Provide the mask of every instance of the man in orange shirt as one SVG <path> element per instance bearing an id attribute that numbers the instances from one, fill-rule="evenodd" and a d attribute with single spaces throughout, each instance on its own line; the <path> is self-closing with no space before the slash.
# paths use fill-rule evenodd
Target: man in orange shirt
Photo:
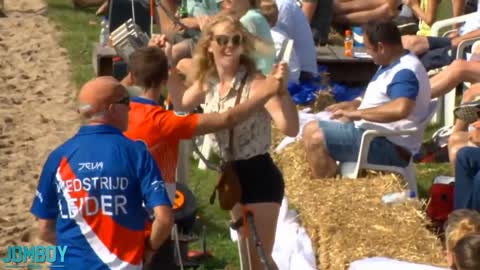
<path id="1" fill-rule="evenodd" d="M 133 140 L 141 140 L 146 144 L 156 161 L 165 180 L 168 193 L 172 203 L 175 195 L 175 176 L 177 164 L 179 142 L 183 139 L 190 139 L 196 136 L 210 133 L 231 127 L 245 120 L 252 114 L 259 109 L 273 96 L 281 91 L 281 82 L 286 75 L 288 67 L 284 64 L 279 65 L 272 73 L 266 81 L 265 86 L 260 99 L 250 99 L 223 113 L 197 114 L 181 114 L 162 108 L 157 102 L 160 98 L 162 89 L 166 86 L 166 81 L 170 80 L 170 85 L 177 85 L 183 83 L 180 74 L 174 68 L 171 72 L 170 79 L 168 74 L 168 60 L 163 50 L 157 47 L 149 47 L 136 50 L 129 59 L 130 82 L 144 89 L 140 96 L 131 98 L 128 128 L 124 135 Z"/>

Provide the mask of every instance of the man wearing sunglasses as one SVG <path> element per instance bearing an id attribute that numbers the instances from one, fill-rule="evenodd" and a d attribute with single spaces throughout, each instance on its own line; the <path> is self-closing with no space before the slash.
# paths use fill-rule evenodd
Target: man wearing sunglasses
<path id="1" fill-rule="evenodd" d="M 160 172 L 153 158 L 143 143 L 131 141 L 122 134 L 128 123 L 129 97 L 125 88 L 112 77 L 99 77 L 85 84 L 79 95 L 79 112 L 86 122 L 74 136 L 50 154 L 44 166 L 33 203 L 31 211 L 39 220 L 40 239 L 55 245 L 66 246 L 63 267 L 81 266 L 87 269 L 141 269 L 146 249 L 151 250 L 158 249 L 169 235 L 173 222 L 171 204 L 168 198 Z M 148 215 L 145 207 L 153 210 L 155 217 L 149 237 L 145 237 L 150 228 L 146 226 Z"/>

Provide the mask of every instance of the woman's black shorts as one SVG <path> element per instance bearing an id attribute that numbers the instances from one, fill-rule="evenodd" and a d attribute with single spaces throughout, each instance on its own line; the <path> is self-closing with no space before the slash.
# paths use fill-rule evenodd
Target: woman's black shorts
<path id="1" fill-rule="evenodd" d="M 284 195 L 284 181 L 280 171 L 268 153 L 261 155 L 255 156 L 249 159 L 235 161 L 235 168 L 240 180 L 242 191 L 241 204 L 257 203 L 263 203 L 270 202 L 281 203 Z"/>

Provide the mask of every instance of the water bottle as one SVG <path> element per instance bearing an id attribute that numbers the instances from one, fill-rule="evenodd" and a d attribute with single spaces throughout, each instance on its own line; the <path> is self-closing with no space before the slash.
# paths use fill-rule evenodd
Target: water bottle
<path id="1" fill-rule="evenodd" d="M 350 57 L 352 57 L 353 53 L 353 39 L 351 30 L 346 30 L 345 35 L 345 39 L 344 43 L 345 47 L 345 56 Z"/>
<path id="2" fill-rule="evenodd" d="M 363 47 L 364 49 L 363 31 L 362 27 L 358 26 L 354 26 L 353 28 L 352 26 L 353 42 L 353 47 L 354 53 L 357 51 L 362 51 Z"/>
<path id="3" fill-rule="evenodd" d="M 416 198 L 416 194 L 414 191 L 406 190 L 405 191 L 392 193 L 384 195 L 382 198 L 383 203 L 389 205 L 397 204 L 405 202 L 412 199 Z"/>
<path id="4" fill-rule="evenodd" d="M 106 16 L 102 19 L 101 26 L 100 35 L 99 42 L 100 40 L 100 45 L 104 47 L 108 46 L 109 42 L 109 34 L 110 36 L 109 30 L 109 26 L 108 17 Z"/>

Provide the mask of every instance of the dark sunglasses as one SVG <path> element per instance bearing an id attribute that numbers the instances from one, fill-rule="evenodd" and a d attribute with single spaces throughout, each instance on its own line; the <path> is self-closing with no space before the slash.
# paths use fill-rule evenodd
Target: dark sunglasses
<path id="1" fill-rule="evenodd" d="M 232 36 L 226 35 L 216 35 L 214 38 L 216 42 L 219 46 L 226 47 L 229 43 L 234 47 L 236 47 L 240 46 L 243 40 L 241 35 L 237 34 Z"/>
<path id="2" fill-rule="evenodd" d="M 126 96 L 125 96 L 122 98 L 114 102 L 114 104 L 118 104 L 129 105 L 130 101 L 130 97 L 128 95 Z"/>

